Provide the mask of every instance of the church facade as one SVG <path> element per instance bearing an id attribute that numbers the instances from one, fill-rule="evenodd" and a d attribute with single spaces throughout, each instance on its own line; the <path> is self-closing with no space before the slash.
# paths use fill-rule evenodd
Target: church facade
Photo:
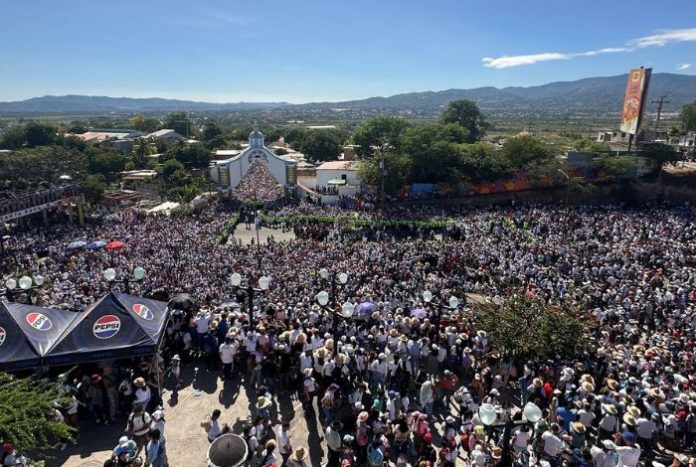
<path id="1" fill-rule="evenodd" d="M 295 189 L 297 182 L 297 161 L 285 159 L 272 153 L 265 145 L 263 134 L 256 127 L 249 136 L 249 147 L 239 154 L 229 159 L 216 161 L 211 164 L 210 171 L 210 177 L 223 192 L 234 190 L 248 171 L 252 164 L 259 162 L 267 166 L 268 171 L 279 184 L 288 189 Z"/>

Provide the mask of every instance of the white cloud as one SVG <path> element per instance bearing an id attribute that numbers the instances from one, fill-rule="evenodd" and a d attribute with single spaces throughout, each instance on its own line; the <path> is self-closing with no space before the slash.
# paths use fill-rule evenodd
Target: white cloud
<path id="1" fill-rule="evenodd" d="M 673 42 L 689 42 L 696 41 L 696 28 L 686 29 L 662 30 L 656 34 L 642 37 L 630 41 L 629 44 L 642 48 L 656 46 L 663 46 Z"/>
<path id="2" fill-rule="evenodd" d="M 634 50 L 630 48 L 624 47 L 620 47 L 616 48 L 604 48 L 597 50 L 590 51 L 576 54 L 572 54 L 575 56 L 593 56 L 602 54 L 623 53 L 630 52 Z"/>
<path id="3" fill-rule="evenodd" d="M 629 53 L 634 51 L 638 48 L 643 48 L 659 46 L 664 46 L 670 43 L 677 42 L 696 42 L 696 28 L 683 29 L 663 30 L 655 34 L 634 39 L 629 41 L 625 47 L 609 47 L 585 52 L 571 53 L 543 53 L 524 55 L 510 56 L 506 55 L 499 57 L 486 57 L 482 59 L 484 66 L 499 69 L 534 64 L 539 62 L 557 60 L 565 60 L 577 57 L 583 57 L 619 53 Z M 678 66 L 678 70 L 684 70 L 690 67 L 690 64 L 683 64 Z"/>
<path id="4" fill-rule="evenodd" d="M 500 69 L 524 65 L 528 65 L 544 61 L 561 60 L 569 59 L 570 55 L 550 52 L 530 55 L 504 56 L 495 58 L 487 57 L 483 58 L 484 66 L 493 68 Z"/>

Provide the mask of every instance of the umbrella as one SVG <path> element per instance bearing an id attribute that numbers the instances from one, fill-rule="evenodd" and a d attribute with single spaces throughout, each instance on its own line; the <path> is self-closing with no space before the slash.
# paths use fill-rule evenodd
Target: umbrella
<path id="1" fill-rule="evenodd" d="M 104 246 L 108 250 L 113 250 L 122 248 L 125 244 L 121 241 L 111 241 Z"/>
<path id="2" fill-rule="evenodd" d="M 377 308 L 376 304 L 375 304 L 371 302 L 362 302 L 357 306 L 355 311 L 358 313 L 367 315 L 373 313 Z"/>
<path id="3" fill-rule="evenodd" d="M 428 313 L 425 309 L 421 308 L 416 308 L 411 311 L 410 315 L 419 319 L 423 319 L 427 317 Z"/>
<path id="4" fill-rule="evenodd" d="M 86 246 L 89 249 L 96 249 L 104 247 L 108 243 L 104 240 L 96 240 L 98 241 L 93 241 L 88 243 Z"/>
<path id="5" fill-rule="evenodd" d="M 228 433 L 217 438 L 210 444 L 207 456 L 207 465 L 211 467 L 238 467 L 245 463 L 248 453 L 248 445 L 244 438 L 236 434 Z"/>
<path id="6" fill-rule="evenodd" d="M 84 241 L 75 241 L 68 244 L 67 249 L 78 249 L 83 248 L 88 244 Z"/>
<path id="7" fill-rule="evenodd" d="M 195 301 L 191 295 L 186 293 L 180 293 L 174 297 L 169 301 L 168 306 L 170 308 L 182 310 L 187 310 L 193 307 Z"/>

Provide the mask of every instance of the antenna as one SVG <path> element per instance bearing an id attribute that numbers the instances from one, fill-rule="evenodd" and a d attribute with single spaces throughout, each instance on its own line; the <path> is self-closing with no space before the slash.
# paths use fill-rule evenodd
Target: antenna
<path id="1" fill-rule="evenodd" d="M 653 103 L 657 103 L 658 105 L 655 126 L 655 138 L 657 139 L 658 136 L 659 126 L 663 104 L 671 102 L 663 100 L 668 96 L 664 95 L 661 95 L 663 96 L 660 96 L 659 100 L 654 100 L 650 102 Z"/>

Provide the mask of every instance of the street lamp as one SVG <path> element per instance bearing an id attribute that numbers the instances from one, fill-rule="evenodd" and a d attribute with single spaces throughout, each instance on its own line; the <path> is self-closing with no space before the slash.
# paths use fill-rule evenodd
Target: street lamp
<path id="1" fill-rule="evenodd" d="M 110 290 L 114 283 L 123 284 L 125 293 L 128 294 L 130 293 L 130 282 L 139 282 L 143 280 L 145 276 L 145 271 L 143 267 L 138 266 L 133 269 L 132 274 L 132 278 L 126 277 L 123 279 L 117 280 L 116 277 L 117 274 L 115 268 L 108 268 L 103 271 L 103 276 L 105 280 L 109 283 Z"/>
<path id="2" fill-rule="evenodd" d="M 432 303 L 435 305 L 437 311 L 436 316 L 436 323 L 439 324 L 442 314 L 442 310 L 454 311 L 458 308 L 459 304 L 459 300 L 455 295 L 451 295 L 448 300 L 448 305 L 443 304 L 441 301 L 432 302 L 434 297 L 431 291 L 425 290 L 422 294 L 422 298 L 424 302 L 428 305 Z"/>
<path id="3" fill-rule="evenodd" d="M 44 284 L 45 280 L 43 276 L 37 275 L 32 277 L 25 275 L 17 279 L 10 277 L 5 282 L 5 286 L 8 299 L 12 300 L 13 295 L 16 293 L 27 293 L 31 290 L 39 288 Z M 29 295 L 29 300 L 31 304 L 31 298 Z M 16 289 L 19 285 L 19 290 Z"/>
<path id="4" fill-rule="evenodd" d="M 512 467 L 513 463 L 510 453 L 510 441 L 513 427 L 525 425 L 529 423 L 536 423 L 542 416 L 541 408 L 530 402 L 525 405 L 523 411 L 524 419 L 516 421 L 509 420 L 505 422 L 497 421 L 497 414 L 496 407 L 489 403 L 482 404 L 479 408 L 479 417 L 482 423 L 490 430 L 503 430 L 502 449 L 501 459 L 497 465 L 503 467 Z"/>
<path id="5" fill-rule="evenodd" d="M 256 292 L 262 292 L 268 290 L 270 286 L 271 278 L 267 276 L 261 276 L 258 280 L 258 288 L 255 288 L 250 284 L 245 287 L 241 285 L 243 279 L 240 274 L 235 272 L 230 277 L 230 282 L 236 292 L 237 296 L 242 299 L 246 296 L 248 303 L 248 316 L 250 328 L 253 328 L 254 322 L 253 308 L 254 294 Z"/>
<path id="6" fill-rule="evenodd" d="M 336 329 L 336 325 L 335 321 L 337 313 L 329 307 L 329 303 L 336 301 L 336 290 L 337 282 L 344 286 L 348 281 L 348 274 L 344 272 L 337 273 L 335 272 L 331 272 L 326 268 L 319 269 L 319 275 L 323 281 L 330 281 L 331 289 L 330 294 L 322 289 L 315 297 L 318 303 L 324 310 L 328 309 L 331 313 L 332 321 L 334 330 Z M 343 304 L 342 309 L 341 316 L 346 316 L 343 306 L 347 304 Z M 350 316 L 352 316 L 352 312 L 351 310 Z"/>

